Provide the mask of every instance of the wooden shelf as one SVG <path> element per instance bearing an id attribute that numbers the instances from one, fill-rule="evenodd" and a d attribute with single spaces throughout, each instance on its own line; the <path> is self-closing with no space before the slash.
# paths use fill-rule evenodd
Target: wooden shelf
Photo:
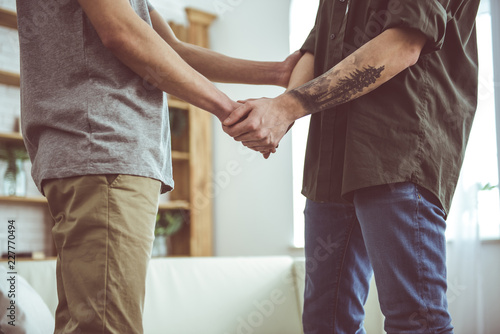
<path id="1" fill-rule="evenodd" d="M 188 161 L 190 157 L 190 154 L 187 152 L 172 151 L 172 158 L 173 160 L 184 161 Z"/>
<path id="2" fill-rule="evenodd" d="M 23 138 L 21 134 L 19 133 L 11 132 L 13 133 L 1 133 L 0 131 L 0 142 L 3 141 L 19 142 L 23 142 Z M 173 160 L 182 161 L 189 161 L 190 157 L 190 156 L 189 152 L 172 151 L 172 158 Z"/>
<path id="3" fill-rule="evenodd" d="M 8 72 L 0 70 L 0 84 L 8 85 L 11 86 L 20 87 L 20 75 L 15 73 Z"/>
<path id="4" fill-rule="evenodd" d="M 14 12 L 6 9 L 0 8 L 0 26 L 3 26 L 8 28 L 17 29 L 17 14 Z"/>
<path id="5" fill-rule="evenodd" d="M 11 132 L 13 133 L 0 133 L 0 140 L 7 141 L 13 141 L 22 142 L 23 140 L 22 135 L 19 133 Z"/>
<path id="6" fill-rule="evenodd" d="M 160 203 L 159 206 L 159 210 L 189 210 L 190 208 L 190 203 L 187 201 L 178 200 L 174 201 L 170 201 L 165 203 Z"/>
<path id="7" fill-rule="evenodd" d="M 37 204 L 35 205 L 47 204 L 47 201 L 45 197 L 27 197 L 7 196 L 0 196 L 0 203 L 4 203 L 23 204 Z"/>
<path id="8" fill-rule="evenodd" d="M 28 197 L 6 196 L 0 196 L 0 203 L 26 204 L 37 204 L 35 205 L 47 204 L 47 201 L 45 197 Z M 160 203 L 159 208 L 161 210 L 190 210 L 190 205 L 188 201 L 176 200 L 177 201 L 172 201 L 164 203 Z"/>
<path id="9" fill-rule="evenodd" d="M 37 261 L 53 261 L 57 260 L 57 257 L 51 256 L 46 256 L 42 258 L 16 258 L 16 262 L 20 262 Z M 3 263 L 8 262 L 8 259 L 6 258 L 0 258 L 0 263 Z"/>

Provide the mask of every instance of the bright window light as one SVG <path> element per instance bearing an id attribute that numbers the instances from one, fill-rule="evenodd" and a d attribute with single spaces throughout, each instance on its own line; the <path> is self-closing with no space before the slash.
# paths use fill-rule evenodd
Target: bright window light
<path id="1" fill-rule="evenodd" d="M 299 248 L 304 247 L 304 217 L 303 212 L 305 205 L 305 197 L 301 194 L 304 160 L 310 116 L 299 119 L 296 121 L 292 129 L 293 178 L 293 199 L 294 235 L 293 246 Z M 293 52 L 301 47 L 314 25 L 317 11 L 319 4 L 319 0 L 292 0 L 291 5 L 290 28 L 290 51 Z"/>

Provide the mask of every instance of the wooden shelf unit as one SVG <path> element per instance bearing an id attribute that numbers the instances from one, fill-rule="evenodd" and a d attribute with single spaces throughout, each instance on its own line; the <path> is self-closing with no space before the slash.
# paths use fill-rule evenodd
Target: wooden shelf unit
<path id="1" fill-rule="evenodd" d="M 175 188 L 170 195 L 170 201 L 159 205 L 159 211 L 178 210 L 183 210 L 187 219 L 186 223 L 177 234 L 172 237 L 172 253 L 168 256 L 213 256 L 213 234 L 212 211 L 213 201 L 210 195 L 212 167 L 212 140 L 211 125 L 212 119 L 210 114 L 174 97 L 169 97 L 168 104 L 170 108 L 185 110 L 187 114 L 187 122 L 186 133 L 176 139 L 178 148 L 173 150 L 172 154 Z M 188 28 L 170 23 L 176 34 L 181 40 L 204 47 L 208 47 L 208 29 L 215 16 L 198 10 L 186 8 L 189 24 Z M 0 204 L 36 205 L 47 206 L 46 198 L 31 198 L 0 196 Z M 16 13 L 0 8 L 0 26 L 17 29 L 17 18 Z M 0 84 L 20 87 L 20 78 L 19 74 L 0 71 Z M 13 133 L 0 133 L 0 142 L 23 142 L 22 134 L 11 132 Z M 54 249 L 46 252 L 47 259 L 55 255 Z"/>

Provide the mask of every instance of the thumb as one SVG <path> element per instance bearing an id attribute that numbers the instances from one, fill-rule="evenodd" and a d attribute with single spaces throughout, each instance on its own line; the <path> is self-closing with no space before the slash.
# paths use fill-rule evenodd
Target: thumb
<path id="1" fill-rule="evenodd" d="M 248 98 L 250 99 L 240 100 L 236 101 L 241 104 L 245 104 L 245 103 L 258 100 L 257 98 Z"/>
<path id="2" fill-rule="evenodd" d="M 242 105 L 236 109 L 223 121 L 223 125 L 227 127 L 231 126 L 237 123 L 244 117 L 252 110 L 252 108 L 249 104 L 246 104 Z"/>

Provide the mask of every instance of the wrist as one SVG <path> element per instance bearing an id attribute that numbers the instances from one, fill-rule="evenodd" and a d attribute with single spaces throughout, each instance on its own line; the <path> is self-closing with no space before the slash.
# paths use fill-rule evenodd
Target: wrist
<path id="1" fill-rule="evenodd" d="M 284 61 L 283 62 L 279 62 L 273 63 L 273 85 L 274 85 L 286 88 L 288 87 L 290 76 L 290 74 L 286 65 Z"/>
<path id="2" fill-rule="evenodd" d="M 286 92 L 276 98 L 276 102 L 280 104 L 284 108 L 282 109 L 286 112 L 286 116 L 289 122 L 291 123 L 304 116 L 308 114 L 303 105 L 294 95 L 289 92 Z"/>
<path id="3" fill-rule="evenodd" d="M 289 82 L 284 82 L 286 78 L 285 65 L 281 62 L 256 62 L 250 70 L 251 74 L 255 76 L 251 83 L 254 84 L 260 84 L 278 86 L 285 87 Z"/>
<path id="4" fill-rule="evenodd" d="M 213 114 L 219 119 L 221 123 L 240 105 L 238 103 L 233 101 L 226 96 L 225 94 L 221 93 L 223 95 L 217 101 L 217 105 L 214 110 Z"/>

